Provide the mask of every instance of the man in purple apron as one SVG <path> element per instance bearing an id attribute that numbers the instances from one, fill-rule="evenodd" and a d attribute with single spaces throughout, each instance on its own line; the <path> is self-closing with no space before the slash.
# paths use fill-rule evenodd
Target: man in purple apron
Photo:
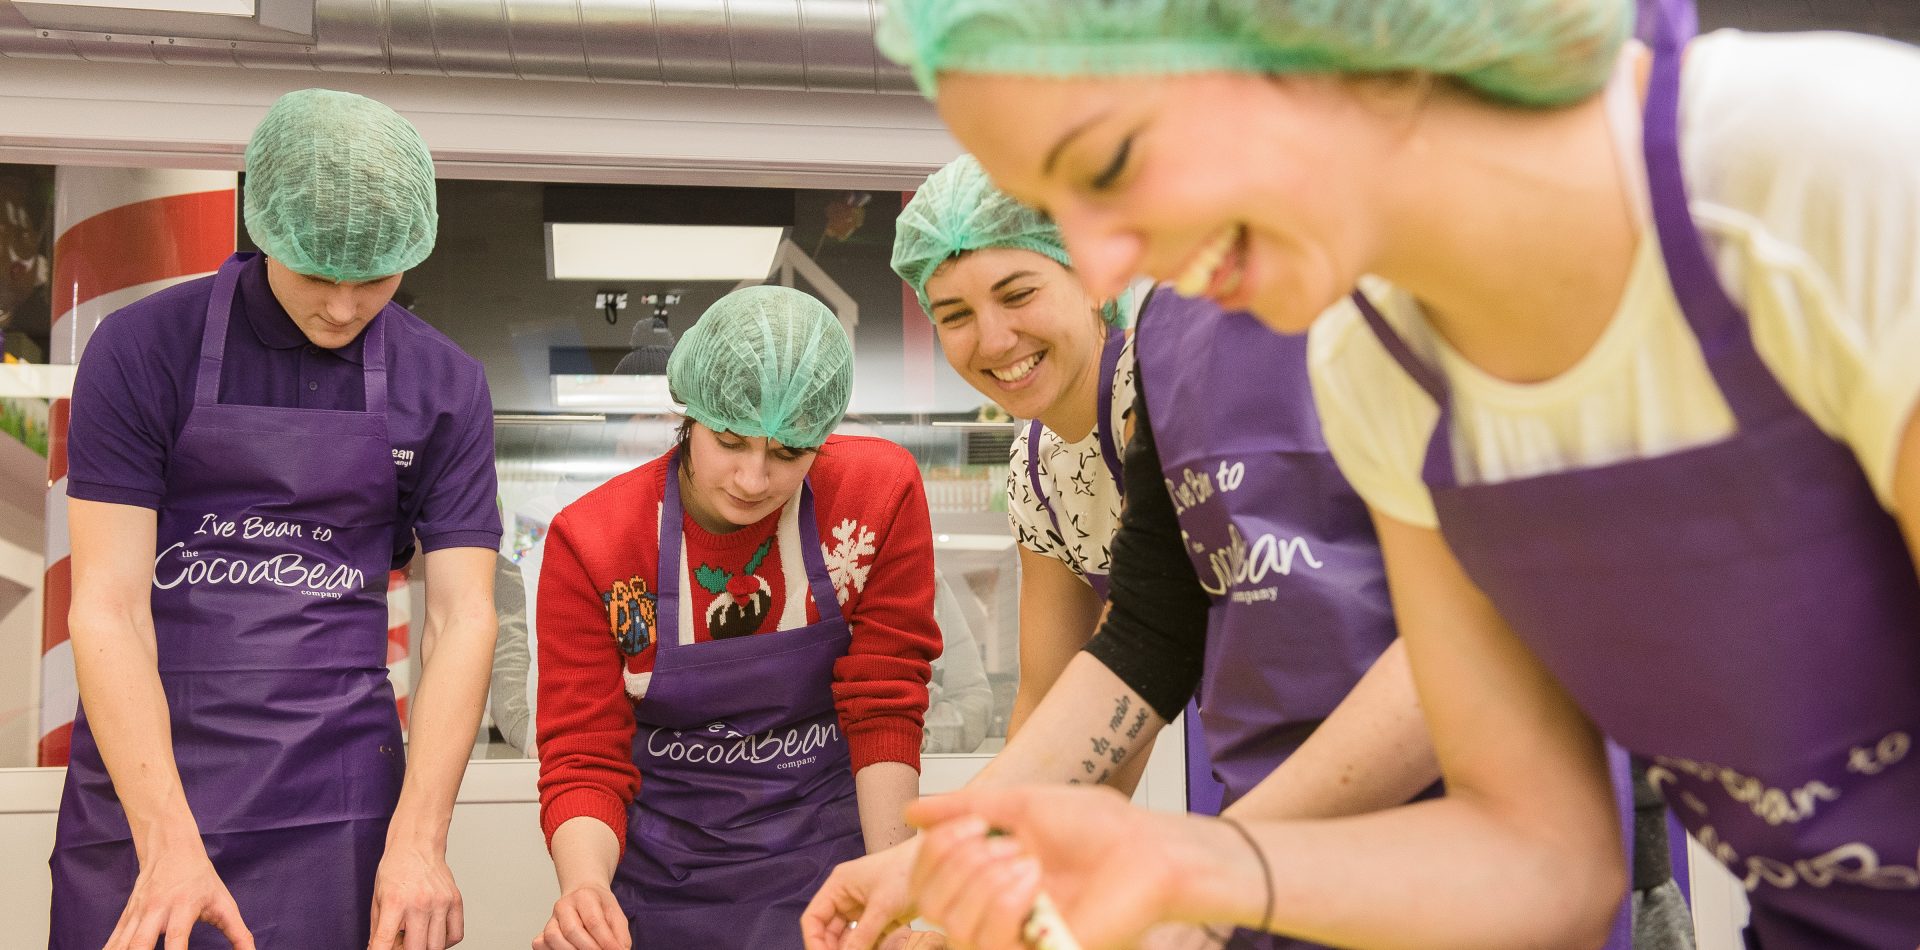
<path id="1" fill-rule="evenodd" d="M 412 127 L 386 107 L 357 96 L 310 89 L 281 98 L 256 132 L 248 150 L 246 225 L 267 256 L 236 254 L 211 278 L 184 283 L 111 315 L 96 333 L 76 385 L 72 436 L 73 638 L 82 693 L 52 863 L 51 948 L 93 950 L 109 943 L 145 950 L 163 936 L 199 947 L 386 948 L 407 930 L 409 945 L 444 947 L 461 939 L 459 899 L 443 855 L 447 821 L 478 717 L 492 644 L 491 560 L 501 532 L 493 500 L 490 406 L 478 364 L 390 299 L 403 272 L 427 256 L 435 233 L 431 158 Z M 415 768 L 408 768 L 387 667 L 387 572 L 410 558 L 416 540 L 427 553 L 429 621 L 440 634 L 414 712 Z"/>
<path id="2" fill-rule="evenodd" d="M 1365 298 L 1356 298 L 1375 333 L 1442 409 L 1423 464 L 1443 535 L 1471 577 L 1601 730 L 1651 763 L 1650 775 L 1687 828 L 1747 886 L 1752 908 L 1747 944 L 1766 950 L 1913 947 L 1920 942 L 1920 771 L 1905 762 L 1920 718 L 1920 586 L 1899 526 L 1878 503 L 1851 450 L 1821 431 L 1789 397 L 1754 349 L 1746 316 L 1726 294 L 1690 213 L 1678 141 L 1681 67 L 1691 14 L 1677 1 L 1643 7 L 1656 48 L 1644 118 L 1645 157 L 1657 234 L 1674 294 L 1737 423 L 1737 433 L 1721 442 L 1668 455 L 1493 484 L 1460 485 L 1453 467 L 1448 389 L 1440 376 L 1417 358 Z"/>

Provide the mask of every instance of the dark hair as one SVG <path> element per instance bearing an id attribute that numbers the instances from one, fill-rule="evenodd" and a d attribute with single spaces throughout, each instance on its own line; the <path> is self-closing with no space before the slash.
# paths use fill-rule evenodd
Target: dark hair
<path id="1" fill-rule="evenodd" d="M 678 453 L 680 462 L 690 474 L 691 470 L 691 452 L 686 450 L 695 421 L 691 416 L 683 416 L 674 433 L 673 447 Z M 816 455 L 823 454 L 825 445 L 824 441 L 821 446 L 799 448 L 795 451 L 812 453 Z"/>

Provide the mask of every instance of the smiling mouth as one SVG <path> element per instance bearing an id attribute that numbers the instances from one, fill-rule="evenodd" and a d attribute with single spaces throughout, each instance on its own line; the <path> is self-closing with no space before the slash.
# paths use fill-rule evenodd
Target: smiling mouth
<path id="1" fill-rule="evenodd" d="M 1236 224 L 1223 230 L 1199 250 L 1174 280 L 1173 290 L 1182 296 L 1192 298 L 1204 296 L 1219 300 L 1236 294 L 1240 289 L 1245 274 L 1247 232 L 1244 225 Z"/>
<path id="2" fill-rule="evenodd" d="M 997 369 L 988 369 L 987 373 L 1003 383 L 1016 383 L 1026 379 L 1045 357 L 1045 351 L 1040 351 L 1016 363 Z"/>

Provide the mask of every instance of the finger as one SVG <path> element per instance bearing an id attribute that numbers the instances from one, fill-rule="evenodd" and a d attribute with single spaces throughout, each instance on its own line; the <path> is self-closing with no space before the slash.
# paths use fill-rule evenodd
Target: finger
<path id="1" fill-rule="evenodd" d="M 979 916 L 980 902 L 996 868 L 1018 858 L 1018 844 L 1009 838 L 988 838 L 981 835 L 940 842 L 930 839 L 923 854 L 923 860 L 932 859 L 932 870 L 919 884 L 919 907 L 923 916 L 938 923 L 960 943 L 970 945 L 978 943 L 973 929 Z"/>
<path id="2" fill-rule="evenodd" d="M 973 930 L 988 947 L 1005 941 L 1007 946 L 1025 946 L 1025 925 L 1033 913 L 1033 903 L 1041 894 L 1041 862 L 1032 858 L 1021 858 L 1009 866 L 995 867 L 993 882 Z"/>
<path id="3" fill-rule="evenodd" d="M 254 940 L 231 893 L 224 891 L 207 910 L 205 918 L 225 935 L 235 950 L 254 950 Z"/>
<path id="4" fill-rule="evenodd" d="M 582 910 L 582 922 L 589 935 L 598 946 L 610 950 L 623 947 L 630 936 L 619 932 L 627 929 L 623 911 L 617 915 L 619 927 L 614 927 L 614 915 L 610 914 L 602 895 L 595 895 L 596 899 L 588 903 Z M 616 903 L 612 911 L 619 911 Z"/>
<path id="5" fill-rule="evenodd" d="M 369 944 L 369 950 L 392 950 L 398 940 L 398 936 L 402 923 L 401 917 L 391 902 L 383 902 L 377 896 L 374 905 L 374 923 Z"/>
<path id="6" fill-rule="evenodd" d="M 464 938 L 464 903 L 462 898 L 456 890 L 452 905 L 447 915 L 446 946 L 451 947 L 461 942 Z"/>
<path id="7" fill-rule="evenodd" d="M 963 790 L 947 794 L 919 798 L 905 809 L 904 816 L 909 823 L 920 828 L 929 828 L 976 812 L 980 791 Z"/>
<path id="8" fill-rule="evenodd" d="M 124 946 L 132 950 L 132 948 L 152 948 L 160 941 L 166 921 L 164 910 L 143 909 L 133 922 L 126 935 Z"/>
<path id="9" fill-rule="evenodd" d="M 1024 947 L 1022 929 L 1030 913 L 1039 887 L 1040 871 L 1038 861 L 1030 857 L 1018 857 L 1009 861 L 1001 860 L 983 869 L 973 886 L 962 892 L 952 913 L 953 923 L 950 932 L 971 935 L 971 942 L 982 947 L 1007 946 Z"/>
<path id="10" fill-rule="evenodd" d="M 122 912 L 114 928 L 102 950 L 122 950 L 126 946 L 125 939 L 130 928 L 130 920 L 132 916 L 132 906 L 130 903 Z"/>
<path id="11" fill-rule="evenodd" d="M 165 950 L 188 950 L 188 943 L 196 917 L 191 911 L 184 907 L 178 907 L 166 918 L 164 938 Z"/>
<path id="12" fill-rule="evenodd" d="M 589 950 L 589 948 L 578 947 L 566 938 L 560 931 L 554 921 L 550 919 L 549 923 L 535 945 L 535 950 Z"/>
<path id="13" fill-rule="evenodd" d="M 881 944 L 883 940 L 898 928 L 892 914 L 888 913 L 886 908 L 876 905 L 869 905 L 852 928 L 847 931 L 840 950 L 864 950 Z"/>
<path id="14" fill-rule="evenodd" d="M 821 888 L 813 896 L 803 911 L 800 922 L 805 950 L 834 950 L 838 945 L 829 935 L 835 931 L 834 924 L 844 928 L 845 918 L 841 903 L 844 898 L 857 904 L 842 883 L 843 872 L 836 869 Z"/>
<path id="15" fill-rule="evenodd" d="M 580 896 L 570 895 L 556 905 L 554 916 L 549 927 L 566 941 L 566 945 L 574 950 L 601 950 L 597 941 L 591 933 L 584 918 L 584 910 Z"/>
<path id="16" fill-rule="evenodd" d="M 427 943 L 431 925 L 427 910 L 413 906 L 406 911 L 400 936 L 405 950 L 428 950 Z"/>
<path id="17" fill-rule="evenodd" d="M 451 912 L 451 908 L 429 910 L 426 915 L 427 923 L 427 933 L 425 943 L 425 950 L 446 950 L 448 943 L 447 937 L 448 929 L 447 917 Z"/>

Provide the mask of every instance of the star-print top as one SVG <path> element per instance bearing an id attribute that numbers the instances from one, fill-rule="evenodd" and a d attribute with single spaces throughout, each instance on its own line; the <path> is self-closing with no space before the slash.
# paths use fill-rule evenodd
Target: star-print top
<path id="1" fill-rule="evenodd" d="M 1060 524 L 1058 533 L 1040 500 L 1035 497 L 1028 473 L 1028 426 L 1022 426 L 1012 445 L 1007 482 L 1009 522 L 1018 543 L 1036 553 L 1062 561 L 1078 575 L 1110 573 L 1111 541 L 1119 526 L 1122 497 L 1102 458 L 1098 426 L 1083 438 L 1070 444 L 1050 429 L 1041 428 L 1038 481 Z M 1136 389 L 1134 342 L 1129 334 L 1110 384 L 1116 449 L 1124 450 L 1128 421 L 1132 414 Z"/>
<path id="2" fill-rule="evenodd" d="M 819 620 L 807 588 L 796 504 L 791 502 L 758 523 L 716 536 L 683 515 L 685 597 L 679 618 L 657 616 L 658 527 L 668 468 L 666 455 L 611 480 L 567 507 L 552 522 L 545 543 L 538 595 L 539 663 L 537 721 L 543 827 L 548 835 L 568 818 L 588 814 L 623 834 L 627 807 L 643 780 L 631 758 L 635 705 L 650 687 L 658 639 L 666 635 L 685 645 L 796 628 Z M 878 761 L 897 761 L 918 768 L 930 665 L 942 645 L 933 614 L 932 534 L 922 480 L 914 459 L 899 445 L 872 437 L 833 436 L 822 447 L 810 471 L 821 552 L 853 637 L 848 654 L 835 662 L 831 687 L 855 772 Z"/>

